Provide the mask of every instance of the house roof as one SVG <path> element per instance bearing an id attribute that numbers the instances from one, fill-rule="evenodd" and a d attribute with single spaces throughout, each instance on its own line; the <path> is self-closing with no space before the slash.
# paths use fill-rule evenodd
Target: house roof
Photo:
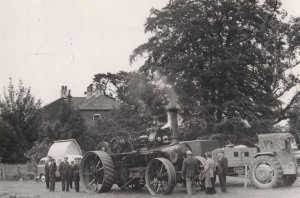
<path id="1" fill-rule="evenodd" d="M 81 101 L 78 105 L 79 110 L 110 110 L 114 108 L 119 106 L 120 104 L 119 102 L 107 96 L 103 95 L 99 95 L 97 96 L 93 96 L 90 98 L 82 100 Z M 73 103 L 73 99 L 72 97 L 72 101 Z"/>
<path id="2" fill-rule="evenodd" d="M 72 104 L 76 107 L 77 107 L 83 102 L 85 102 L 83 101 L 87 98 L 83 97 L 72 97 L 71 100 Z"/>

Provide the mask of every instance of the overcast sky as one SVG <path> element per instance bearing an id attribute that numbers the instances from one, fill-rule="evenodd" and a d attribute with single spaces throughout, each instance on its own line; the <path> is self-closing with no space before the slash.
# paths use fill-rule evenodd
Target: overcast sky
<path id="1" fill-rule="evenodd" d="M 144 24 L 151 8 L 162 8 L 169 0 L 25 0 L 0 0 L 0 95 L 3 96 L 3 87 L 8 85 L 10 75 L 16 85 L 21 78 L 26 87 L 30 86 L 35 97 L 42 100 L 43 105 L 53 101 L 60 96 L 61 85 L 66 85 L 71 91 L 72 96 L 84 96 L 83 92 L 92 80 L 94 74 L 108 72 L 116 72 L 122 70 L 128 71 L 138 69 L 140 63 L 129 66 L 129 56 L 136 47 L 147 40 L 147 35 L 144 34 Z M 282 0 L 284 9 L 294 16 L 300 16 L 300 0 Z"/>

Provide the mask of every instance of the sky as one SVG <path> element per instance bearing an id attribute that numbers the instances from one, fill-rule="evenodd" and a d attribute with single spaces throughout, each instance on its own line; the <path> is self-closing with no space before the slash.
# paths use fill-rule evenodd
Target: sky
<path id="1" fill-rule="evenodd" d="M 19 80 L 22 80 L 25 87 L 31 87 L 32 94 L 45 105 L 59 98 L 62 84 L 69 87 L 72 96 L 84 96 L 84 92 L 95 74 L 110 72 L 115 73 L 121 70 L 130 71 L 138 69 L 143 61 L 138 61 L 132 65 L 129 64 L 129 56 L 136 47 L 147 41 L 149 35 L 144 34 L 144 25 L 152 7 L 160 9 L 170 0 L 25 0 L 0 0 L 0 94 L 2 98 L 4 87 L 8 86 L 10 76 L 17 87 Z M 300 0 L 282 0 L 284 9 L 294 16 L 300 16 Z"/>

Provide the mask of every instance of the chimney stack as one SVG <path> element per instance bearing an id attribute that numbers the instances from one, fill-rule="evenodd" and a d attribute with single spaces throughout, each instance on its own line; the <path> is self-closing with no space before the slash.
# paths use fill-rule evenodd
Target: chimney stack
<path id="1" fill-rule="evenodd" d="M 103 85 L 99 84 L 97 84 L 96 87 L 95 96 L 104 95 Z"/>
<path id="2" fill-rule="evenodd" d="M 61 89 L 61 98 L 62 98 L 66 99 L 68 95 L 68 93 L 67 86 L 62 86 Z"/>
<path id="3" fill-rule="evenodd" d="M 171 133 L 170 139 L 171 137 L 171 143 L 174 144 L 179 142 L 178 137 L 178 127 L 177 116 L 178 108 L 176 107 L 168 107 L 166 108 L 167 118 L 168 120 L 166 125 L 169 125 Z"/>
<path id="4" fill-rule="evenodd" d="M 93 84 L 90 84 L 87 88 L 86 97 L 87 99 L 92 97 L 93 95 Z"/>

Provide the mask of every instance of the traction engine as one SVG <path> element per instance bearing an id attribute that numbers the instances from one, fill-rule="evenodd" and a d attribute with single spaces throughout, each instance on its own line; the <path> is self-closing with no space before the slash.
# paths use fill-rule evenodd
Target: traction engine
<path id="1" fill-rule="evenodd" d="M 168 121 L 164 127 L 152 132 L 148 135 L 142 135 L 137 138 L 132 138 L 130 134 L 125 134 L 114 137 L 108 142 L 100 142 L 97 146 L 95 151 L 90 151 L 85 154 L 81 162 L 80 169 L 80 178 L 82 185 L 87 192 L 107 192 L 111 190 L 113 184 L 117 184 L 122 189 L 141 189 L 146 185 L 147 189 L 152 195 L 163 194 L 170 194 L 173 190 L 177 182 L 181 182 L 181 172 L 183 159 L 187 150 L 192 150 L 194 157 L 198 159 L 200 168 L 204 166 L 205 160 L 203 156 L 205 152 L 218 148 L 218 142 L 206 140 L 198 140 L 186 142 L 179 142 L 178 137 L 177 108 L 168 108 L 166 110 Z"/>

